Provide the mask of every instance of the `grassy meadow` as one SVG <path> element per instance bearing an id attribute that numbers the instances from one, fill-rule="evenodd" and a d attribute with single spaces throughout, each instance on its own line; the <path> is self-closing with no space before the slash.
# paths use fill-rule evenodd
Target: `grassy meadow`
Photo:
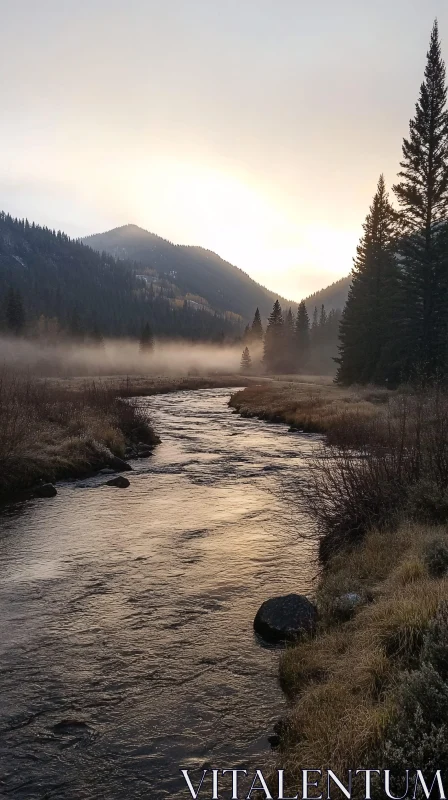
<path id="1" fill-rule="evenodd" d="M 52 481 L 81 476 L 105 466 L 113 455 L 124 459 L 127 446 L 141 442 L 155 445 L 159 440 L 146 414 L 125 400 L 135 396 L 147 396 L 167 392 L 244 385 L 248 381 L 237 375 L 211 376 L 187 376 L 175 377 L 135 375 L 131 377 L 116 375 L 97 378 L 39 378 L 20 371 L 4 368 L 0 373 L 0 411 L 2 422 L 0 430 L 0 499 L 5 500 L 41 481 Z"/>
<path id="2" fill-rule="evenodd" d="M 342 389 L 333 385 L 284 380 L 249 387 L 233 396 L 230 404 L 242 414 L 287 423 L 293 429 L 325 433 L 310 462 L 308 474 L 297 487 L 297 504 L 315 521 L 313 536 L 319 556 L 320 573 L 315 598 L 319 614 L 318 635 L 288 647 L 281 658 L 280 681 L 291 704 L 282 726 L 279 762 L 291 778 L 297 778 L 304 765 L 345 773 L 356 765 L 390 768 L 421 764 L 427 769 L 448 768 L 448 737 L 445 722 L 448 712 L 448 397 L 444 389 L 421 390 L 404 387 L 394 392 L 373 387 Z"/>

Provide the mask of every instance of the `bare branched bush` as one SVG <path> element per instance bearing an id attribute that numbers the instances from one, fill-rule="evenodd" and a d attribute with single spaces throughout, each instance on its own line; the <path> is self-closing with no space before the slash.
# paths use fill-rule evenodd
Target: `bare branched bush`
<path id="1" fill-rule="evenodd" d="M 445 522 L 448 518 L 448 397 L 440 391 L 434 390 L 412 394 L 403 393 L 393 396 L 380 415 L 357 420 L 340 418 L 340 429 L 333 429 L 332 443 L 324 444 L 311 463 L 308 479 L 300 488 L 301 501 L 305 509 L 316 520 L 320 543 L 320 557 L 325 562 L 338 548 L 357 543 L 371 527 L 394 527 L 403 516 L 431 524 Z"/>

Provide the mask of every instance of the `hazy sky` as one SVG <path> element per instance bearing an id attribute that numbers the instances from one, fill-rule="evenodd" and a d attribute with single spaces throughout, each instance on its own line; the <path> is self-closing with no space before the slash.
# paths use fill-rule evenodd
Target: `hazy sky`
<path id="1" fill-rule="evenodd" d="M 296 300 L 348 273 L 364 219 L 381 170 L 390 186 L 395 179 L 404 135 L 417 98 L 433 19 L 438 16 L 444 54 L 448 60 L 448 4 L 439 0 L 319 0 L 29 0 L 0 0 L 2 27 L 0 105 L 0 207 L 78 236 L 133 222 L 177 243 L 198 244 L 214 250 L 272 289 Z"/>

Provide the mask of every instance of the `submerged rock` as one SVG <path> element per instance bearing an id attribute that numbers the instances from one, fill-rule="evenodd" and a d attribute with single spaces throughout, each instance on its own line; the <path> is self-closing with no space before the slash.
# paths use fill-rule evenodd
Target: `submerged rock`
<path id="1" fill-rule="evenodd" d="M 153 446 L 150 445 L 142 442 L 139 442 L 137 446 L 137 450 L 138 454 L 139 454 L 147 452 L 152 454 L 153 450 Z"/>
<path id="2" fill-rule="evenodd" d="M 49 498 L 53 497 L 57 495 L 57 489 L 53 484 L 49 483 L 45 483 L 38 486 L 34 489 L 34 496 L 41 498 Z"/>
<path id="3" fill-rule="evenodd" d="M 98 474 L 101 475 L 105 475 L 114 474 L 114 472 L 116 471 L 109 467 L 107 467 L 99 470 Z"/>
<path id="4" fill-rule="evenodd" d="M 75 719 L 65 719 L 53 725 L 53 732 L 58 735 L 63 736 L 70 736 L 84 734 L 88 729 L 88 725 L 83 721 Z"/>
<path id="5" fill-rule="evenodd" d="M 295 640 L 314 633 L 317 620 L 317 607 L 304 596 L 296 594 L 289 595 L 272 598 L 264 602 L 259 609 L 254 620 L 254 628 L 256 632 L 268 641 L 274 641 Z"/>
<path id="6" fill-rule="evenodd" d="M 123 476 L 118 476 L 108 481 L 107 481 L 105 485 L 113 487 L 122 488 L 127 488 L 131 485 L 130 484 L 129 480 Z"/>

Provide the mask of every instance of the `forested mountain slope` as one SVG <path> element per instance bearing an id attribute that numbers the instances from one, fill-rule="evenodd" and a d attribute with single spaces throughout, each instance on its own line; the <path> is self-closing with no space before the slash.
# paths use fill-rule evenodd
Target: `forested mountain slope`
<path id="1" fill-rule="evenodd" d="M 222 259 L 216 253 L 199 247 L 175 245 L 135 225 L 126 225 L 107 232 L 90 236 L 83 239 L 84 243 L 99 251 L 105 251 L 118 258 L 139 262 L 142 266 L 142 271 L 146 268 L 156 270 L 159 274 L 169 277 L 181 290 L 184 294 L 190 293 L 205 298 L 214 309 L 223 312 L 229 311 L 242 316 L 247 321 L 253 318 L 254 311 L 258 307 L 263 318 L 267 318 L 272 309 L 274 301 L 278 298 L 283 307 L 296 309 L 298 305 L 279 296 L 257 283 L 243 271 Z"/>
<path id="2" fill-rule="evenodd" d="M 237 334 L 241 331 L 239 322 L 214 313 L 212 309 L 205 310 L 190 305 L 177 296 L 173 288 L 160 282 L 155 291 L 153 285 L 138 277 L 136 264 L 117 261 L 112 255 L 100 253 L 60 232 L 55 232 L 23 220 L 18 220 L 3 212 L 0 215 L 0 312 L 4 315 L 6 299 L 11 290 L 18 292 L 23 303 L 27 329 L 32 330 L 40 316 L 57 321 L 58 328 L 69 333 L 87 333 L 93 330 L 112 336 L 139 335 L 144 324 L 149 323 L 158 335 L 208 339 Z"/>
<path id="3" fill-rule="evenodd" d="M 305 302 L 309 312 L 315 307 L 319 307 L 324 305 L 327 311 L 334 310 L 342 310 L 347 300 L 348 292 L 351 280 L 351 274 L 335 282 L 329 286 L 305 298 Z"/>

